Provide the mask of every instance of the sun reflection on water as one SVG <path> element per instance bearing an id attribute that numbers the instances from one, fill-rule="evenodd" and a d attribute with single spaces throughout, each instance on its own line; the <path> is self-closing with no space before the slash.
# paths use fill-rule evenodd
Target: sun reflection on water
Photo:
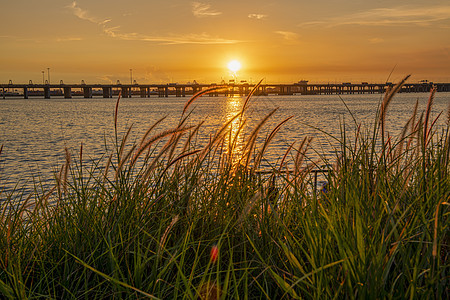
<path id="1" fill-rule="evenodd" d="M 229 126 L 229 130 L 227 136 L 225 136 L 224 145 L 225 154 L 228 156 L 229 162 L 233 165 L 237 163 L 242 156 L 243 152 L 243 145 L 245 122 L 243 116 L 239 116 L 232 121 Z M 235 95 L 227 98 L 226 107 L 226 115 L 225 122 L 229 121 L 239 113 L 242 109 L 245 98 Z"/>

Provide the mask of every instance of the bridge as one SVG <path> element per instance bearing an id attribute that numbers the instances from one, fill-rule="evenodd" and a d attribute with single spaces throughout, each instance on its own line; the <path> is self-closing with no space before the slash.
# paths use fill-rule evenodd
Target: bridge
<path id="1" fill-rule="evenodd" d="M 184 97 L 188 95 L 192 95 L 202 90 L 216 86 L 224 87 L 209 94 L 209 96 L 229 96 L 238 95 L 243 96 L 248 95 L 255 85 L 247 83 L 231 83 L 223 85 L 209 84 L 179 84 L 175 83 L 163 84 L 86 84 L 83 82 L 80 84 L 64 84 L 62 81 L 58 84 L 33 84 L 31 81 L 27 84 L 13 84 L 11 81 L 7 84 L 0 84 L 0 91 L 4 100 L 7 97 L 22 97 L 27 99 L 31 96 L 43 97 L 48 99 L 54 96 L 69 98 L 76 96 L 87 98 L 98 96 L 106 98 L 111 98 L 121 93 L 122 97 L 126 98 L 134 96 L 139 96 L 143 98 L 152 97 L 167 97 L 171 96 Z M 385 92 L 388 87 L 392 87 L 394 83 L 349 83 L 321 84 L 309 84 L 305 81 L 299 81 L 298 83 L 286 84 L 261 84 L 254 95 L 320 95 L 343 94 L 381 94 Z M 406 83 L 399 92 L 402 93 L 408 93 L 429 92 L 434 86 L 437 92 L 450 92 L 450 83 L 443 83 L 422 82 L 418 83 Z"/>

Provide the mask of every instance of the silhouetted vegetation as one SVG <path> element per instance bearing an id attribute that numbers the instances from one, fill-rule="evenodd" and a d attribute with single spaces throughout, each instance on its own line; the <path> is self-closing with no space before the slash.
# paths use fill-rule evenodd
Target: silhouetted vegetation
<path id="1" fill-rule="evenodd" d="M 157 133 L 153 125 L 141 140 L 129 147 L 128 134 L 119 137 L 116 124 L 115 151 L 91 165 L 84 165 L 82 147 L 76 157 L 66 151 L 66 163 L 56 175 L 53 189 L 24 198 L 16 192 L 0 195 L 0 293 L 4 298 L 117 299 L 151 298 L 224 299 L 228 298 L 313 299 L 345 298 L 354 299 L 409 298 L 444 299 L 449 297 L 449 203 L 450 191 L 449 158 L 450 148 L 449 121 L 446 128 L 436 128 L 430 114 L 434 96 L 432 91 L 425 113 L 415 111 L 398 137 L 389 136 L 383 128 L 389 105 L 402 82 L 386 93 L 371 129 L 357 125 L 351 141 L 343 128 L 339 152 L 332 165 L 326 160 L 310 164 L 306 158 L 311 149 L 309 137 L 291 145 L 279 164 L 263 175 L 259 170 L 270 142 L 288 119 L 276 126 L 261 144 L 256 142 L 262 128 L 275 111 L 259 122 L 246 137 L 242 133 L 252 93 L 247 99 L 241 111 L 216 132 L 207 145 L 197 146 L 195 137 L 201 125 L 188 127 L 191 105 L 200 94 L 188 101 L 177 127 Z M 311 170 L 326 164 L 327 190 L 316 190 Z M 121 106 L 117 100 L 115 124 Z"/>

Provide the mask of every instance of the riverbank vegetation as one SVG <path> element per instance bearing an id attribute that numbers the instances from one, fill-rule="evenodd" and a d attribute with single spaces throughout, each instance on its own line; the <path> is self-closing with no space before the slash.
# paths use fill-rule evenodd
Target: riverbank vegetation
<path id="1" fill-rule="evenodd" d="M 294 141 L 277 164 L 261 173 L 264 153 L 287 119 L 263 135 L 262 130 L 275 110 L 244 135 L 247 109 L 253 99 L 250 93 L 241 111 L 213 134 L 206 145 L 198 145 L 196 137 L 201 124 L 192 126 L 188 123 L 194 101 L 201 101 L 198 94 L 187 102 L 178 127 L 158 132 L 155 128 L 162 120 L 157 121 L 139 141 L 129 141 L 129 132 L 120 137 L 116 129 L 115 151 L 92 164 L 85 164 L 82 146 L 75 156 L 66 151 L 66 162 L 56 174 L 53 188 L 42 192 L 37 184 L 35 195 L 22 196 L 17 192 L 0 194 L 0 294 L 5 298 L 105 299 L 145 299 L 230 299 L 266 298 L 271 299 L 382 299 L 444 299 L 449 297 L 449 218 L 450 186 L 449 165 L 450 141 L 449 128 L 450 116 L 442 115 L 448 125 L 439 127 L 430 115 L 434 94 L 430 95 L 426 112 L 414 111 L 399 136 L 390 136 L 385 127 L 385 121 L 389 116 L 389 105 L 404 81 L 386 92 L 371 128 L 362 128 L 354 119 L 356 131 L 349 134 L 343 123 L 337 154 L 333 161 L 310 161 L 311 139 Z M 328 185 L 316 190 L 314 172 L 321 165 Z M 115 115 L 115 128 L 121 104 L 118 99 Z"/>

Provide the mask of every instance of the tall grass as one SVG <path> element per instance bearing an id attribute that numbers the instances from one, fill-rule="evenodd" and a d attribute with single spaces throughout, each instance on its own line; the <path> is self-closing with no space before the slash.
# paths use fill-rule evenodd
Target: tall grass
<path id="1" fill-rule="evenodd" d="M 188 126 L 190 103 L 201 100 L 196 94 L 186 105 L 177 127 L 160 132 L 152 133 L 163 120 L 156 121 L 138 143 L 128 146 L 129 131 L 121 138 L 117 131 L 117 116 L 120 112 L 119 100 L 115 112 L 115 151 L 91 165 L 84 164 L 82 147 L 76 156 L 66 151 L 66 162 L 55 176 L 54 188 L 24 199 L 14 193 L 0 195 L 0 293 L 4 298 L 115 299 L 151 298 L 224 299 L 228 298 L 313 299 L 346 298 L 354 299 L 409 298 L 443 299 L 449 297 L 449 208 L 450 187 L 449 164 L 450 143 L 449 128 L 437 129 L 430 115 L 434 92 L 430 96 L 426 112 L 418 116 L 417 108 L 398 137 L 389 136 L 384 129 L 388 106 L 402 83 L 386 94 L 372 129 L 357 128 L 352 142 L 343 129 L 339 154 L 327 171 L 327 191 L 315 191 L 311 171 L 316 164 L 306 164 L 311 140 L 307 138 L 290 146 L 280 163 L 266 175 L 259 173 L 260 166 L 270 142 L 288 119 L 275 126 L 261 145 L 255 142 L 274 111 L 260 121 L 247 136 L 243 135 L 251 94 L 240 112 L 217 130 L 206 145 L 196 145 L 196 139 L 200 126 Z M 237 144 L 244 138 L 242 150 L 237 151 Z"/>

